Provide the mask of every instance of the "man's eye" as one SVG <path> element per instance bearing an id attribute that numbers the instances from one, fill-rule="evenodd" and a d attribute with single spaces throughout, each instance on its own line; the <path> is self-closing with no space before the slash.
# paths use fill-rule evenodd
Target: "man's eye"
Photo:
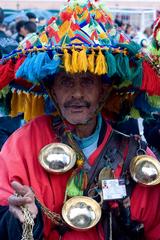
<path id="1" fill-rule="evenodd" d="M 68 79 L 63 79 L 60 81 L 61 85 L 61 86 L 66 87 L 72 87 L 73 83 L 74 82 Z"/>
<path id="2" fill-rule="evenodd" d="M 82 85 L 85 86 L 90 86 L 94 85 L 94 80 L 89 78 L 84 78 L 82 82 Z"/>

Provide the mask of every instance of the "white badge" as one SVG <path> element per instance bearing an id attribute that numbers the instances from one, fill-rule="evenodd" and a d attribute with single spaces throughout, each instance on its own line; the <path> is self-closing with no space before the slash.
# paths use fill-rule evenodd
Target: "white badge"
<path id="1" fill-rule="evenodd" d="M 124 183 L 124 180 L 122 179 L 111 179 L 107 180 L 102 180 L 102 186 L 103 200 L 108 200 L 121 199 L 125 197 L 126 195 L 126 187 Z"/>

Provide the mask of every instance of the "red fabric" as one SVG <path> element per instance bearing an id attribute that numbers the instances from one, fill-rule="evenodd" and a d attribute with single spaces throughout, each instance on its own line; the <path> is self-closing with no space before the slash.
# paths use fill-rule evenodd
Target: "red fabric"
<path id="1" fill-rule="evenodd" d="M 153 67 L 149 66 L 151 65 L 145 61 L 143 63 L 143 74 L 141 90 L 144 90 L 148 92 L 150 96 L 151 95 L 156 95 L 160 96 L 160 78 L 156 72 L 153 68 Z"/>
<path id="2" fill-rule="evenodd" d="M 51 120 L 52 118 L 48 116 L 42 116 L 32 121 L 14 133 L 8 140 L 2 149 L 0 156 L 0 205 L 8 205 L 8 198 L 13 192 L 9 184 L 15 179 L 23 184 L 31 186 L 35 192 L 36 196 L 51 210 L 60 213 L 62 208 L 66 183 L 71 173 L 71 172 L 61 175 L 56 175 L 48 173 L 41 167 L 38 161 L 38 156 L 41 149 L 48 144 L 56 141 L 56 137 L 52 129 Z M 160 235 L 160 203 L 159 205 L 160 197 L 160 185 L 153 187 L 142 187 L 137 185 L 137 186 L 134 190 L 133 196 L 131 200 L 132 204 L 132 217 L 142 222 L 144 222 L 145 226 L 146 240 L 158 240 Z M 98 234 L 97 228 L 90 229 L 92 230 L 82 232 L 72 231 L 68 232 L 64 235 L 63 240 L 103 240 L 103 233 Z M 44 217 L 44 222 L 45 226 L 44 231 L 44 240 L 58 240 L 58 233 L 51 228 L 49 220 Z M 106 142 L 112 127 L 108 126 L 106 135 L 101 145 L 95 150 L 94 155 L 90 158 L 90 162 L 94 162 L 94 158 L 102 148 Z"/>
<path id="3" fill-rule="evenodd" d="M 9 84 L 14 78 L 14 65 L 15 65 L 13 61 L 12 60 L 11 58 L 8 62 L 3 65 L 0 65 L 0 90 Z"/>
<path id="4" fill-rule="evenodd" d="M 19 57 L 16 62 L 14 70 L 15 72 L 16 73 L 19 68 L 22 64 L 26 58 L 26 56 L 21 56 L 23 57 Z"/>

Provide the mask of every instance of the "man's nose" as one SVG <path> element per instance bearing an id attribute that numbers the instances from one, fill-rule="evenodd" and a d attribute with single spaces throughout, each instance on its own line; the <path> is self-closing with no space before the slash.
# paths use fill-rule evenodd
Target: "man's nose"
<path id="1" fill-rule="evenodd" d="M 84 88 L 79 84 L 75 84 L 73 88 L 72 89 L 72 96 L 76 98 L 82 98 L 84 95 Z"/>

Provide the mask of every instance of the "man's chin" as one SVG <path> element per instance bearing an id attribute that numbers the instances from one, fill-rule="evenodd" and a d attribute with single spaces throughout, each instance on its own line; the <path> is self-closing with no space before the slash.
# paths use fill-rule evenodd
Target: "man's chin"
<path id="1" fill-rule="evenodd" d="M 77 113 L 77 116 L 73 116 L 72 118 L 72 116 L 64 118 L 71 124 L 76 125 L 83 125 L 88 123 L 88 121 L 92 118 L 88 116 L 83 116 L 83 117 L 78 115 Z"/>

